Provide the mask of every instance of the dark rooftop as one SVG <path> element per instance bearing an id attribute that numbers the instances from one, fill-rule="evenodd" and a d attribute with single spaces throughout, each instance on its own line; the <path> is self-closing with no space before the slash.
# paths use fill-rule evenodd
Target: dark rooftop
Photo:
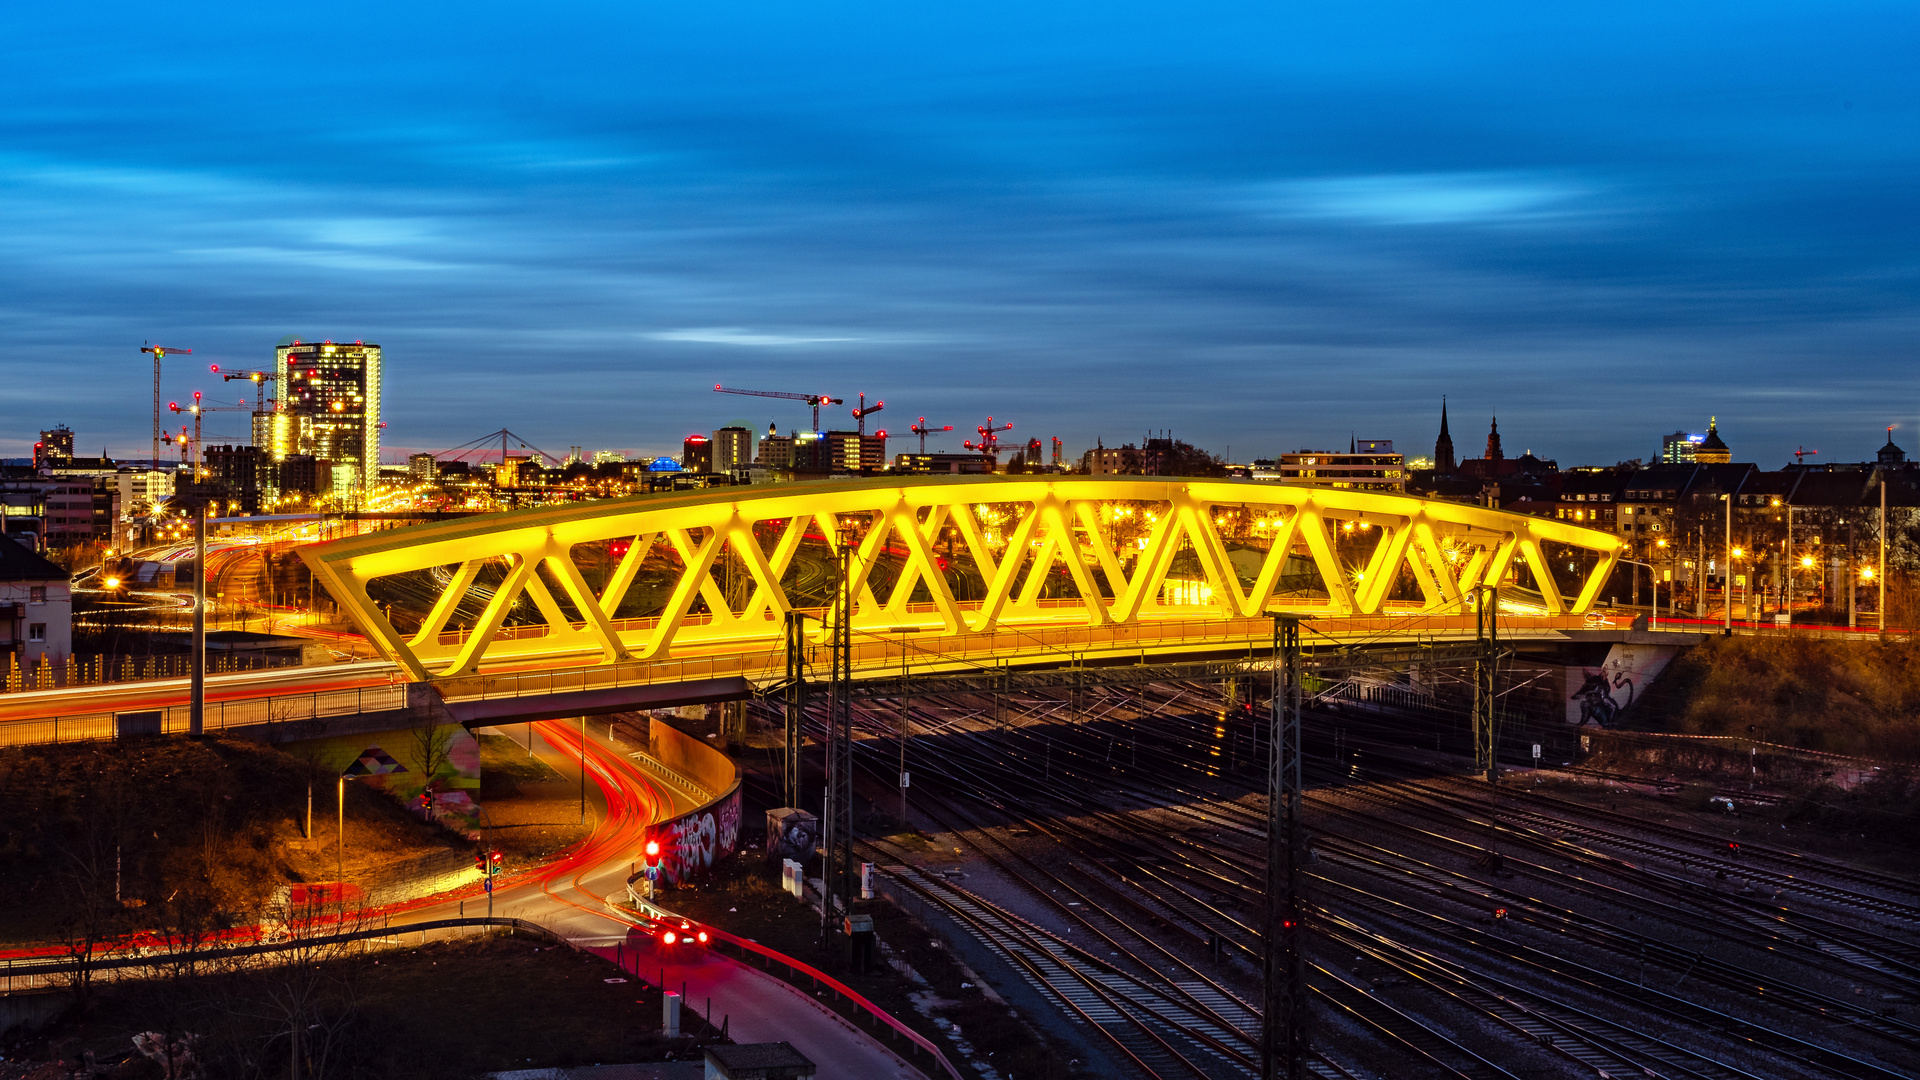
<path id="1" fill-rule="evenodd" d="M 68 572 L 13 540 L 0 535 L 0 581 L 64 581 L 70 578 Z"/>

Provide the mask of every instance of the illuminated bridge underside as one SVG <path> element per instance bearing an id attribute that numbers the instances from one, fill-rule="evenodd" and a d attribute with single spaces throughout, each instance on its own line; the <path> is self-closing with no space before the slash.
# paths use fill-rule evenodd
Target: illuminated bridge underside
<path id="1" fill-rule="evenodd" d="M 369 639 L 415 679 L 458 678 L 488 670 L 591 658 L 607 664 L 693 656 L 765 656 L 782 648 L 785 612 L 820 608 L 818 573 L 812 597 L 790 597 L 803 547 L 817 568 L 850 543 L 856 630 L 920 629 L 950 645 L 1013 628 L 1046 652 L 1048 635 L 1087 641 L 1087 631 L 1205 629 L 1245 639 L 1252 621 L 1277 612 L 1306 615 L 1328 630 L 1393 616 L 1457 628 L 1477 586 L 1520 583 L 1545 617 L 1587 611 L 1620 554 L 1616 537 L 1557 521 L 1405 496 L 1251 482 L 1058 477 L 937 477 L 783 485 L 598 501 L 423 525 L 300 548 L 302 557 Z M 438 597 L 419 625 L 403 635 L 368 595 L 375 578 L 434 573 Z M 670 583 L 646 617 L 615 618 L 644 566 Z M 608 551 L 592 585 L 579 551 Z M 455 613 L 471 596 L 484 598 L 478 617 L 455 621 Z M 532 606 L 540 622 L 506 626 L 510 612 Z M 724 558 L 736 569 L 730 592 L 716 569 Z M 474 591 L 484 573 L 491 593 Z"/>

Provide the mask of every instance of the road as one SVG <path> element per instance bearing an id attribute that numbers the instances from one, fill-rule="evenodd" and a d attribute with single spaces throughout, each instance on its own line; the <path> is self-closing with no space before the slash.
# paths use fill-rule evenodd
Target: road
<path id="1" fill-rule="evenodd" d="M 591 784 L 589 810 L 598 824 L 587 838 L 547 864 L 517 872 L 510 867 L 493 894 L 492 915 L 519 918 L 545 927 L 577 946 L 621 963 L 644 979 L 685 990 L 687 1007 L 727 1018 L 735 1042 L 788 1041 L 822 1068 L 822 1074 L 891 1080 L 924 1080 L 924 1075 L 879 1042 L 804 993 L 758 969 L 712 952 L 670 963 L 651 951 L 637 953 L 627 946 L 629 932 L 639 921 L 609 906 L 609 900 L 621 899 L 648 826 L 694 808 L 692 796 L 659 780 L 589 726 L 583 754 L 580 728 L 562 720 L 535 723 L 535 754 L 566 778 L 578 783 L 583 757 Z M 488 913 L 485 893 L 473 885 L 464 889 L 370 912 L 398 937 L 411 925 Z M 0 949 L 0 960 L 60 956 L 57 946 Z M 258 928 L 239 928 L 231 933 L 236 940 L 258 939 Z"/>
<path id="2" fill-rule="evenodd" d="M 609 909 L 608 898 L 621 898 L 648 824 L 693 808 L 687 794 L 663 784 L 589 726 L 585 757 L 594 792 L 590 808 L 601 823 L 586 841 L 530 874 L 512 876 L 494 893 L 494 913 L 538 923 L 611 960 L 618 956 L 631 971 L 651 982 L 664 978 L 669 989 L 686 988 L 686 1008 L 704 1011 L 709 998 L 716 1021 L 725 1016 L 735 1042 L 788 1041 L 822 1068 L 822 1074 L 879 1079 L 922 1080 L 923 1074 L 882 1044 L 794 987 L 756 968 L 710 952 L 691 962 L 665 963 L 657 956 L 626 949 L 627 932 L 637 921 Z M 580 777 L 580 729 L 562 720 L 536 723 L 535 755 L 572 781 Z M 406 922 L 421 922 L 484 910 L 483 894 L 413 906 L 405 912 Z M 396 916 L 392 925 L 399 931 L 405 924 Z"/>

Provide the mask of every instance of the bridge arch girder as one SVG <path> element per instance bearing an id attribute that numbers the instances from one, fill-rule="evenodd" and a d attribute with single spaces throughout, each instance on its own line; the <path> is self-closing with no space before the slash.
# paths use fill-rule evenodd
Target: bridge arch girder
<path id="1" fill-rule="evenodd" d="M 1326 619 L 1396 612 L 1437 615 L 1465 611 L 1478 585 L 1502 583 L 1523 562 L 1532 574 L 1544 615 L 1588 611 L 1619 556 L 1622 543 L 1609 533 L 1495 509 L 1374 492 L 1292 486 L 1253 481 L 1119 477 L 912 477 L 737 488 L 584 502 L 438 522 L 301 547 L 300 556 L 374 646 L 416 680 L 474 674 L 485 661 L 598 654 L 603 663 L 666 658 L 675 647 L 763 652 L 780 647 L 784 614 L 797 606 L 785 582 L 809 539 L 825 554 L 851 536 L 856 629 L 924 628 L 955 636 L 1026 626 L 1111 626 L 1172 619 L 1243 619 L 1287 611 Z M 376 578 L 424 573 L 440 589 L 413 634 L 403 636 L 367 591 Z M 581 572 L 575 549 L 594 544 L 626 545 L 596 592 Z M 621 620 L 617 612 L 648 566 L 662 595 L 657 612 Z M 744 603 L 725 596 L 712 571 L 725 552 L 744 573 Z M 956 596 L 953 576 L 962 562 L 977 572 L 980 597 Z M 541 621 L 520 628 L 506 625 L 515 605 L 530 605 Z M 1564 589 L 1550 558 L 1569 558 L 1577 587 Z M 883 562 L 896 579 L 884 601 L 873 589 Z M 1042 596 L 1057 574 L 1060 597 Z"/>

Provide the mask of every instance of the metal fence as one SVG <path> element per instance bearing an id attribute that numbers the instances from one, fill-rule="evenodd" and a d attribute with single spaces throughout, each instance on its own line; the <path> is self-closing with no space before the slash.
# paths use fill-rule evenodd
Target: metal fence
<path id="1" fill-rule="evenodd" d="M 406 685 L 388 684 L 376 686 L 205 702 L 204 731 L 211 732 L 312 721 L 325 718 L 401 709 L 406 706 Z M 0 721 L 0 745 L 16 745 L 111 740 L 142 735 L 185 734 L 190 730 L 191 708 L 187 705 L 174 705 L 156 709 L 89 712 L 30 719 Z"/>

